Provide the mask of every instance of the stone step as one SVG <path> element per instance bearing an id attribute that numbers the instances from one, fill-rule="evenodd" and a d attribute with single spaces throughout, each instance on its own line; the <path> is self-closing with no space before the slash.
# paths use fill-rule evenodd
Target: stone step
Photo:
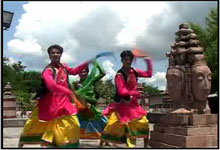
<path id="1" fill-rule="evenodd" d="M 12 118 L 8 119 L 3 119 L 3 125 L 4 129 L 6 127 L 23 127 L 25 123 L 28 118 Z"/>
<path id="2" fill-rule="evenodd" d="M 176 146 L 183 148 L 206 148 L 210 146 L 216 146 L 218 145 L 218 141 L 217 134 L 211 135 L 201 135 L 185 136 L 176 134 L 166 133 L 161 133 L 154 131 L 152 132 L 151 133 L 151 140 L 156 141 L 157 141 L 171 145 Z"/>
<path id="3" fill-rule="evenodd" d="M 180 126 L 179 127 L 175 126 L 166 126 L 168 127 L 161 125 L 163 124 L 155 124 L 154 127 L 154 131 L 160 132 L 163 133 L 163 132 L 165 133 L 169 133 L 183 135 L 187 136 L 188 135 L 204 135 L 217 134 L 218 130 L 218 128 L 217 124 L 212 124 L 209 126 L 182 126 L 184 127 Z"/>

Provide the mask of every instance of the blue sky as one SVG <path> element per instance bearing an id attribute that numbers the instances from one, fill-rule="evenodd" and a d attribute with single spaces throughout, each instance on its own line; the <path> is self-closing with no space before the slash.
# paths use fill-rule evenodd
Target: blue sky
<path id="1" fill-rule="evenodd" d="M 165 73 L 168 66 L 168 60 L 165 55 L 166 52 L 171 50 L 170 45 L 175 42 L 175 32 L 177 32 L 179 24 L 185 22 L 190 21 L 205 26 L 205 18 L 210 8 L 217 7 L 217 1 L 207 2 L 196 1 L 174 2 L 163 1 L 155 2 L 94 2 L 41 2 L 24 2 L 20 1 L 10 2 L 3 2 L 3 10 L 14 12 L 14 15 L 10 29 L 3 32 L 3 56 L 9 57 L 12 63 L 20 60 L 23 64 L 27 66 L 27 70 L 42 70 L 49 62 L 48 56 L 46 50 L 49 46 L 55 43 L 62 45 L 64 48 L 64 53 L 61 60 L 71 66 L 75 66 L 93 57 L 98 53 L 108 50 L 114 52 L 116 56 L 116 60 L 110 57 L 103 57 L 98 60 L 108 74 L 105 78 L 113 78 L 116 72 L 121 66 L 119 54 L 123 49 L 131 49 L 135 47 L 146 51 L 152 59 L 154 72 L 152 79 L 142 80 L 146 82 L 164 89 L 166 85 Z M 146 69 L 146 65 L 142 60 L 138 60 L 133 66 L 142 69 Z"/>
<path id="2" fill-rule="evenodd" d="M 4 42 L 3 47 L 3 49 L 6 50 L 7 48 L 7 44 L 6 44 L 9 40 L 13 39 L 13 33 L 14 35 L 16 25 L 18 25 L 18 21 L 23 13 L 24 13 L 24 11 L 22 7 L 23 3 L 24 4 L 28 2 L 24 2 L 20 1 L 22 2 L 10 1 L 12 2 L 6 2 L 8 3 L 3 2 L 3 10 L 7 11 L 12 12 L 14 13 L 12 22 L 10 28 L 7 30 L 3 30 L 3 44 Z M 8 52 L 4 51 L 2 52 L 6 53 Z"/>

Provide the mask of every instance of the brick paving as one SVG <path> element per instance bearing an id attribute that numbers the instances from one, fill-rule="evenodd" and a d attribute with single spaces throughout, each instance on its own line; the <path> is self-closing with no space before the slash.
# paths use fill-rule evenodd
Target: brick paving
<path id="1" fill-rule="evenodd" d="M 6 127 L 8 128 L 3 128 L 3 148 L 16 148 L 18 147 L 19 137 L 21 133 L 22 129 L 22 127 Z M 82 139 L 84 140 L 80 140 L 80 147 L 78 148 L 99 148 L 99 140 L 89 139 Z M 138 138 L 137 140 L 136 147 L 139 148 L 143 148 L 144 145 L 143 138 Z M 124 148 L 127 146 L 124 144 L 117 144 L 117 147 L 113 146 L 104 146 L 101 148 Z M 40 148 L 40 145 L 38 144 L 29 144 L 22 147 L 27 148 Z M 152 130 L 153 126 L 151 124 L 150 126 L 150 130 Z"/>

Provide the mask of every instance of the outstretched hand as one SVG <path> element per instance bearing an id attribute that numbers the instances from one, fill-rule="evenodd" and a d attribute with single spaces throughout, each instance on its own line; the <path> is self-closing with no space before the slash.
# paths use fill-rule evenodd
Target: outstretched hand
<path id="1" fill-rule="evenodd" d="M 136 48 L 135 47 L 132 51 L 132 52 L 135 58 L 136 57 L 145 59 L 149 59 L 150 58 L 147 53 L 146 51 L 143 51 Z"/>

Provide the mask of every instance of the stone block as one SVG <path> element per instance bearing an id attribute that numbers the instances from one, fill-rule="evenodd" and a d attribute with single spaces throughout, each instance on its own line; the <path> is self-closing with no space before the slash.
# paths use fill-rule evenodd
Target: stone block
<path id="1" fill-rule="evenodd" d="M 210 126 L 204 127 L 192 127 L 194 126 L 188 127 L 175 127 L 169 126 L 171 127 L 164 127 L 164 132 L 167 133 L 176 134 L 188 136 L 197 135 L 205 135 L 216 134 L 217 132 L 217 126 L 208 127 Z"/>
<path id="2" fill-rule="evenodd" d="M 16 111 L 14 110 L 3 110 L 3 118 L 16 118 Z"/>
<path id="3" fill-rule="evenodd" d="M 218 115 L 216 114 L 208 114 L 210 115 L 206 115 L 207 124 L 217 124 L 218 122 Z"/>
<path id="4" fill-rule="evenodd" d="M 216 114 L 192 114 L 194 115 L 190 115 L 189 121 L 189 125 L 194 125 L 192 126 L 199 125 L 204 125 L 217 124 L 218 122 L 218 115 Z"/>
<path id="5" fill-rule="evenodd" d="M 162 142 L 150 140 L 149 143 L 149 145 L 153 148 L 180 148 L 180 147 L 172 145 L 167 144 Z"/>
<path id="6" fill-rule="evenodd" d="M 189 125 L 195 126 L 196 125 L 207 125 L 207 119 L 205 118 L 207 118 L 205 114 L 192 114 L 194 115 L 190 115 L 189 120 Z"/>
<path id="7" fill-rule="evenodd" d="M 211 132 L 210 127 L 193 127 L 191 128 L 187 128 L 187 135 L 191 136 L 194 135 L 206 135 L 211 134 Z"/>
<path id="8" fill-rule="evenodd" d="M 186 143 L 186 137 L 184 136 L 174 134 L 166 133 L 162 133 L 165 138 L 165 140 L 164 141 L 160 141 L 158 142 L 162 142 L 167 144 L 176 146 L 180 147 L 184 147 Z"/>
<path id="9" fill-rule="evenodd" d="M 183 148 L 204 148 L 209 146 L 208 143 L 208 137 L 205 135 L 198 135 L 196 136 L 186 136 L 186 142 Z"/>
<path id="10" fill-rule="evenodd" d="M 163 124 L 170 125 L 174 125 L 176 126 L 180 125 L 185 126 L 189 125 L 189 114 L 184 114 L 186 115 L 182 114 L 179 114 L 174 113 L 170 114 L 167 114 L 162 117 L 162 120 Z"/>
<path id="11" fill-rule="evenodd" d="M 15 109 L 16 105 L 16 101 L 3 101 L 3 108 L 8 107 L 14 107 Z"/>
<path id="12" fill-rule="evenodd" d="M 148 119 L 150 123 L 162 123 L 162 117 L 166 114 L 162 113 L 148 113 L 147 115 L 147 119 Z"/>
<path id="13" fill-rule="evenodd" d="M 218 146 L 218 135 L 216 134 L 214 135 L 207 135 L 208 142 L 208 146 Z"/>
<path id="14" fill-rule="evenodd" d="M 10 118 L 12 119 L 3 119 L 3 127 L 24 127 L 25 121 L 26 123 L 27 118 L 12 118 L 14 119 Z"/>
<path id="15" fill-rule="evenodd" d="M 150 134 L 150 139 L 151 139 L 155 141 L 164 141 L 164 137 L 163 134 L 160 133 L 155 131 L 152 131 Z"/>
<path id="16" fill-rule="evenodd" d="M 156 133 L 154 136 L 159 136 L 152 139 L 151 140 L 157 141 L 162 143 L 178 147 L 185 148 L 206 148 L 212 146 L 217 146 L 217 134 L 215 135 L 199 135 L 187 136 L 175 134 L 167 133 L 160 133 L 156 135 Z M 161 138 L 162 137 L 164 138 Z"/>
<path id="17" fill-rule="evenodd" d="M 167 127 L 164 127 L 164 125 L 158 123 L 154 125 L 154 131 L 156 131 L 162 133 L 165 131 L 163 130 Z"/>
<path id="18" fill-rule="evenodd" d="M 218 129 L 217 125 L 215 126 L 210 126 L 210 133 L 213 134 L 218 133 Z"/>
<path id="19" fill-rule="evenodd" d="M 187 130 L 185 128 L 181 127 L 173 127 L 172 126 L 164 128 L 164 132 L 166 133 L 177 134 L 183 135 L 187 135 Z"/>

